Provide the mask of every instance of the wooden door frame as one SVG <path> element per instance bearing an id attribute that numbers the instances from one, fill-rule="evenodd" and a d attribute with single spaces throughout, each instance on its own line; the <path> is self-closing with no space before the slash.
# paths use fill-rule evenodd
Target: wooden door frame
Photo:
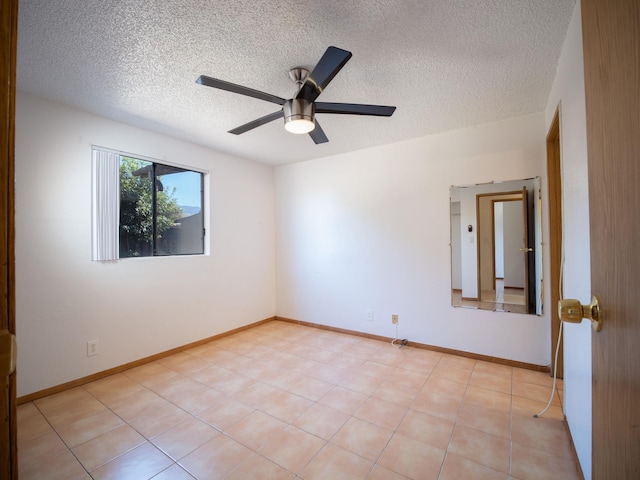
<path id="1" fill-rule="evenodd" d="M 549 285 L 551 295 L 550 310 L 551 346 L 551 363 L 550 376 L 557 370 L 557 378 L 563 378 L 563 346 L 560 342 L 556 367 L 555 353 L 558 341 L 560 324 L 557 307 L 558 302 L 562 297 L 561 271 L 562 267 L 562 188 L 560 130 L 560 106 L 556 111 L 546 138 L 547 162 L 547 180 L 549 211 L 549 232 L 550 278 Z"/>
<path id="2" fill-rule="evenodd" d="M 17 43 L 17 18 L 18 0 L 2 0 L 0 4 L 0 56 L 2 64 L 0 68 L 0 80 L 2 84 L 1 105 L 3 120 L 0 132 L 0 148 L 2 150 L 0 162 L 0 207 L 2 218 L 0 228 L 0 330 L 7 329 L 10 333 L 15 334 L 15 294 L 14 227 L 14 162 L 15 120 L 15 94 Z M 16 403 L 16 371 L 8 377 L 2 376 L 3 389 L 0 399 L 0 478 L 14 480 L 18 479 L 17 464 L 17 426 Z"/>
<path id="3" fill-rule="evenodd" d="M 490 198 L 492 207 L 491 212 L 491 225 L 492 247 L 492 283 L 494 293 L 496 289 L 495 282 L 495 225 L 493 205 L 495 201 L 507 201 L 509 198 L 501 199 L 499 197 L 508 197 L 520 194 L 522 197 L 522 191 L 507 191 L 503 192 L 492 192 L 476 194 L 476 234 L 477 240 L 476 244 L 477 264 L 477 293 L 478 301 L 482 302 L 481 264 L 481 230 L 480 207 L 481 199 L 488 197 L 497 197 L 493 199 Z M 512 200 L 524 200 L 521 198 L 510 198 Z"/>

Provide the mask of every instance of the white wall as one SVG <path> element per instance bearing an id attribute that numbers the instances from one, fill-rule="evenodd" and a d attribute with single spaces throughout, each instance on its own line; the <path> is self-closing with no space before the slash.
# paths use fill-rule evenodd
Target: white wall
<path id="1" fill-rule="evenodd" d="M 557 106 L 561 104 L 560 122 L 562 179 L 564 266 L 564 298 L 578 298 L 584 303 L 589 303 L 591 295 L 587 157 L 585 104 L 581 20 L 580 2 L 578 1 L 570 24 L 545 114 L 545 126 L 549 129 Z M 592 391 L 591 386 L 591 328 L 588 321 L 580 324 L 564 324 L 564 409 L 585 478 L 591 478 L 591 447 L 592 443 L 591 412 Z"/>
<path id="2" fill-rule="evenodd" d="M 550 363 L 550 336 L 548 315 L 540 316 L 453 308 L 451 302 L 449 186 L 503 180 L 529 178 L 543 175 L 545 158 L 544 114 L 536 114 L 330 157 L 276 167 L 277 293 L 277 314 L 284 317 L 391 337 L 396 333 L 390 319 L 392 313 L 399 314 L 400 337 L 427 344 L 542 365 Z M 374 311 L 374 322 L 365 321 L 368 308 Z"/>
<path id="3" fill-rule="evenodd" d="M 275 313 L 274 185 L 273 168 L 223 154 L 26 95 L 18 94 L 16 118 L 16 299 L 19 352 L 18 397 L 31 393 L 270 317 Z M 91 144 L 208 170 L 210 195 L 209 220 L 210 256 L 125 259 L 113 264 L 101 264 L 90 260 L 91 232 Z M 99 355 L 86 358 L 86 341 L 99 339 Z"/>

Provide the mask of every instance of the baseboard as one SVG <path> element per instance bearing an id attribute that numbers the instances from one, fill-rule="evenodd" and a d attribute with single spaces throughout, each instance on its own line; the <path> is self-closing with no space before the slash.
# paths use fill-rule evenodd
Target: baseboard
<path id="1" fill-rule="evenodd" d="M 407 346 L 443 353 L 451 354 L 468 358 L 520 368 L 548 373 L 551 370 L 549 366 L 538 365 L 506 359 L 478 354 L 425 344 L 409 341 Z M 392 338 L 352 330 L 312 323 L 284 317 L 276 316 L 275 320 L 336 332 L 382 341 L 391 342 Z"/>
<path id="2" fill-rule="evenodd" d="M 84 377 L 20 397 L 16 398 L 17 406 L 26 403 L 79 386 L 143 365 L 169 356 L 210 342 L 257 326 L 272 321 L 277 317 L 270 317 L 265 319 L 194 342 L 181 346 L 131 362 Z"/>

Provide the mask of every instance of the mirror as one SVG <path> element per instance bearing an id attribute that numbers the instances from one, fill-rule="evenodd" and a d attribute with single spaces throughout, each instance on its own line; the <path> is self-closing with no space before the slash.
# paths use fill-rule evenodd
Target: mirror
<path id="1" fill-rule="evenodd" d="M 451 226 L 452 306 L 458 307 L 541 315 L 543 306 L 542 247 L 540 177 L 528 179 L 462 186 L 452 186 L 450 190 Z"/>

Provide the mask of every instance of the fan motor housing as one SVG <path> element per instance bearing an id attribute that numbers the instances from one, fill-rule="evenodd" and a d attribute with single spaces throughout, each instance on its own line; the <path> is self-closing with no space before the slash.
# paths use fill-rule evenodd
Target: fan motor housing
<path id="1" fill-rule="evenodd" d="M 291 128 L 294 124 L 301 123 L 306 123 L 310 127 L 314 127 L 315 104 L 304 99 L 293 98 L 285 101 L 283 109 L 285 124 L 285 128 L 294 133 L 306 133 L 314 128 L 307 128 L 306 131 L 297 132 L 295 127 Z M 309 122 L 314 125 L 309 125 Z"/>

